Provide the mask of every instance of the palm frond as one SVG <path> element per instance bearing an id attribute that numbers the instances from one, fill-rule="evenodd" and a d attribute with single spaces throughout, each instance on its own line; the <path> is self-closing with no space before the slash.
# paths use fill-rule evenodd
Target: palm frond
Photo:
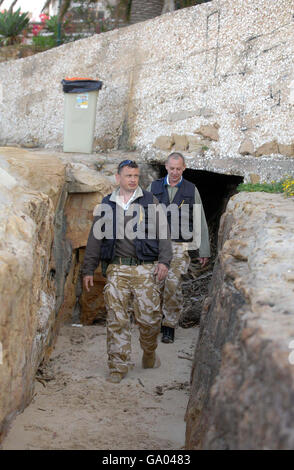
<path id="1" fill-rule="evenodd" d="M 52 1 L 53 0 L 46 0 L 46 1 L 42 9 L 42 12 L 45 10 L 51 5 Z"/>

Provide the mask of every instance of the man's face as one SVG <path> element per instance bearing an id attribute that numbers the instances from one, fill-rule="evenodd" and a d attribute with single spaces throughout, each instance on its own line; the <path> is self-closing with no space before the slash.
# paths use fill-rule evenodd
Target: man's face
<path id="1" fill-rule="evenodd" d="M 126 166 L 124 166 L 121 170 L 120 174 L 117 174 L 116 177 L 117 182 L 122 189 L 126 191 L 135 191 L 138 186 L 139 182 L 139 168 L 133 168 Z"/>
<path id="2" fill-rule="evenodd" d="M 176 185 L 181 179 L 183 172 L 185 169 L 185 165 L 181 157 L 177 159 L 172 157 L 166 164 L 165 166 L 168 173 L 169 181 L 170 185 Z"/>

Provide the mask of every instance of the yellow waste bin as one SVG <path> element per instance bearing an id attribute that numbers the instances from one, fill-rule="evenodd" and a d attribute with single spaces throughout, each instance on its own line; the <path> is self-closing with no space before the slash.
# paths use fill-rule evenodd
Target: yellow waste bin
<path id="1" fill-rule="evenodd" d="M 95 126 L 96 108 L 98 93 L 102 86 L 102 82 L 97 80 L 76 78 L 67 78 L 62 81 L 64 96 L 64 137 L 63 152 L 92 153 L 93 147 L 93 142 Z"/>

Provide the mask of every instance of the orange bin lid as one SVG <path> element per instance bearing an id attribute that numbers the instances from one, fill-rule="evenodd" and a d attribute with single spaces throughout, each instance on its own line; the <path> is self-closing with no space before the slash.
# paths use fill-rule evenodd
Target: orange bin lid
<path id="1" fill-rule="evenodd" d="M 73 80 L 93 80 L 92 78 L 82 77 L 67 77 L 64 79 L 69 81 Z"/>

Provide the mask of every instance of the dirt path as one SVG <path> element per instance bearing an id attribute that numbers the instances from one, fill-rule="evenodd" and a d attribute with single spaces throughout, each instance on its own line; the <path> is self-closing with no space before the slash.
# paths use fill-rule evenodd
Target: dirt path
<path id="1" fill-rule="evenodd" d="M 159 369 L 142 370 L 141 365 L 142 353 L 139 344 L 137 327 L 133 326 L 132 343 L 134 367 L 119 385 L 106 382 L 108 371 L 106 359 L 106 334 L 105 327 L 98 325 L 82 327 L 67 325 L 62 328 L 54 351 L 46 367 L 39 376 L 41 381 L 36 381 L 34 401 L 15 420 L 3 444 L 3 450 L 16 449 L 121 449 L 174 450 L 183 448 L 185 440 L 185 426 L 184 417 L 189 395 L 189 381 L 193 355 L 199 328 L 177 329 L 175 343 L 166 345 L 159 342 L 158 351 L 162 364 Z"/>

